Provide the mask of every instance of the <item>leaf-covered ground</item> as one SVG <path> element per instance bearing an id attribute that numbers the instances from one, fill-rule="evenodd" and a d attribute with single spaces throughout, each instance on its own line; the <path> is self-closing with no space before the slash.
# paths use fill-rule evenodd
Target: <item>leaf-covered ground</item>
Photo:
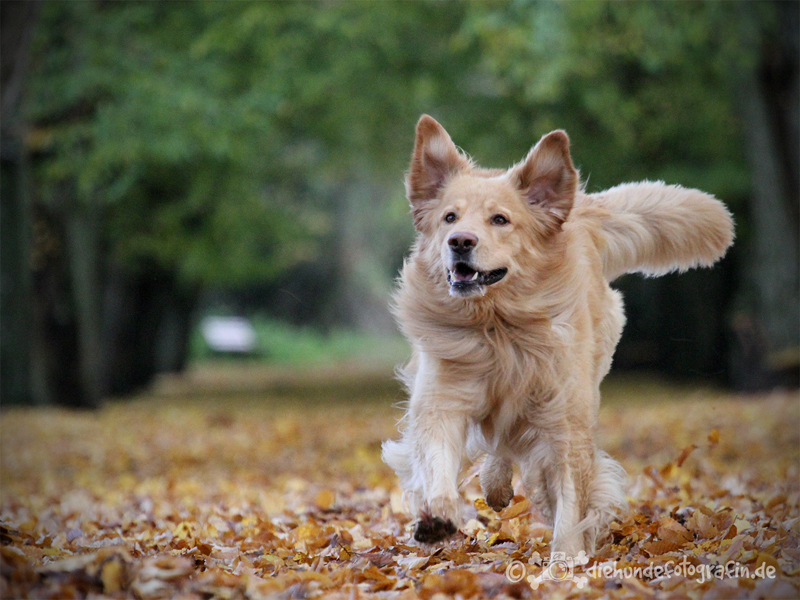
<path id="1" fill-rule="evenodd" d="M 472 517 L 450 543 L 424 548 L 410 540 L 411 522 L 403 512 L 396 477 L 380 460 L 380 441 L 396 435 L 399 393 L 374 379 L 350 388 L 315 386 L 303 377 L 300 385 L 280 384 L 281 394 L 249 391 L 246 373 L 162 387 L 161 393 L 108 405 L 95 414 L 54 409 L 4 409 L 0 416 L 2 458 L 0 522 L 3 598 L 262 598 L 266 597 L 495 598 L 800 598 L 800 399 L 795 392 L 745 396 L 616 380 L 608 385 L 601 415 L 600 444 L 623 463 L 629 474 L 630 515 L 613 525 L 613 537 L 584 565 L 574 565 L 574 572 L 551 570 L 546 563 L 551 535 L 521 494 L 500 516 L 484 507 L 473 469 L 465 472 L 463 492 L 475 508 Z M 548 573 L 567 580 L 547 580 Z"/>

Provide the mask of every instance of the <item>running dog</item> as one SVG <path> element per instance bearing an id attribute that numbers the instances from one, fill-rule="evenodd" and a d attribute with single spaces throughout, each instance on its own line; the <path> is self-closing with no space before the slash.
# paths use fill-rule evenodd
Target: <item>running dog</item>
<path id="1" fill-rule="evenodd" d="M 562 130 L 546 134 L 521 162 L 508 169 L 481 169 L 459 150 L 440 123 L 425 114 L 419 121 L 406 188 L 418 237 L 403 267 L 393 307 L 400 326 L 413 348 L 413 356 L 401 375 L 411 395 L 400 439 L 383 444 L 383 459 L 399 476 L 408 508 L 418 519 L 413 535 L 419 542 L 437 542 L 456 532 L 463 506 L 456 483 L 464 460 L 486 454 L 479 480 L 488 505 L 498 512 L 513 498 L 512 469 L 516 464 L 526 493 L 554 529 L 551 550 L 571 556 L 593 551 L 618 513 L 626 508 L 624 469 L 594 443 L 602 380 L 608 372 L 625 320 L 621 295 L 608 284 L 622 274 L 636 272 L 652 276 L 716 263 L 733 241 L 733 219 L 723 204 L 707 193 L 659 182 L 627 183 L 593 195 L 585 193 L 571 158 L 568 137 Z"/>

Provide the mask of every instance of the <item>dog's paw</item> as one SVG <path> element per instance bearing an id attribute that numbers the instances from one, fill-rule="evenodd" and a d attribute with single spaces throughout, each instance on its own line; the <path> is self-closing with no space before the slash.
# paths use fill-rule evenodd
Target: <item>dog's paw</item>
<path id="1" fill-rule="evenodd" d="M 508 485 L 500 488 L 493 489 L 486 494 L 486 502 L 495 512 L 499 512 L 509 505 L 514 495 L 514 491 L 512 485 Z"/>
<path id="2" fill-rule="evenodd" d="M 568 557 L 577 557 L 581 553 L 586 553 L 582 543 L 582 536 L 575 535 L 565 536 L 560 536 L 557 532 L 551 544 L 551 553 L 560 553 Z"/>
<path id="3" fill-rule="evenodd" d="M 415 527 L 413 536 L 416 541 L 430 544 L 439 542 L 450 537 L 456 533 L 457 529 L 453 522 L 449 519 L 439 517 L 435 517 L 429 514 L 423 514 L 420 518 Z"/>

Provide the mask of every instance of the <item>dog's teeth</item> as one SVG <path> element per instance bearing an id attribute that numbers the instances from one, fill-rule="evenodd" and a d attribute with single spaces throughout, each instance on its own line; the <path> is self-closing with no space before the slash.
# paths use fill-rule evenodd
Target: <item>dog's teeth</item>
<path id="1" fill-rule="evenodd" d="M 472 281 L 476 280 L 478 276 L 478 272 L 476 271 L 473 275 L 471 279 Z"/>

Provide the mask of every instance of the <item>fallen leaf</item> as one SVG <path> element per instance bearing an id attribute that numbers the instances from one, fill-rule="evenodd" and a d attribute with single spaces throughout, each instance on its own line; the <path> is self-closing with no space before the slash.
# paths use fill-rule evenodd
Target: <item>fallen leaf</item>
<path id="1" fill-rule="evenodd" d="M 319 492 L 316 496 L 314 500 L 315 505 L 322 510 L 330 510 L 334 504 L 336 500 L 336 496 L 334 492 L 330 490 L 326 489 Z"/>
<path id="2" fill-rule="evenodd" d="M 582 590 L 562 582 L 546 582 L 534 593 L 526 580 L 513 585 L 505 576 L 507 566 L 518 559 L 528 574 L 539 574 L 551 556 L 553 532 L 532 505 L 532 498 L 517 495 L 500 515 L 486 506 L 474 466 L 463 483 L 466 522 L 456 535 L 439 544 L 421 546 L 411 539 L 415 521 L 404 509 L 398 478 L 380 459 L 380 442 L 398 435 L 391 400 L 302 403 L 266 395 L 201 399 L 189 394 L 174 398 L 143 396 L 130 402 L 113 402 L 90 414 L 62 410 L 4 407 L 0 416 L 0 567 L 3 598 L 85 597 L 219 599 L 296 597 L 377 600 L 381 598 L 535 598 L 613 600 L 635 597 L 800 597 L 800 492 L 794 448 L 800 405 L 796 392 L 775 392 L 768 395 L 697 394 L 688 418 L 683 388 L 656 402 L 612 401 L 603 405 L 597 430 L 598 444 L 626 468 L 629 511 L 613 521 L 590 561 L 620 568 L 687 561 L 694 565 L 736 562 L 749 568 L 781 566 L 771 588 L 756 579 L 696 581 L 694 577 L 592 579 Z M 692 442 L 707 447 L 706 438 L 716 450 L 692 454 L 692 469 L 678 468 L 674 450 Z M 714 429 L 725 433 L 715 445 Z"/>
<path id="3" fill-rule="evenodd" d="M 694 444 L 690 444 L 692 445 L 687 446 L 682 449 L 680 454 L 676 461 L 676 465 L 680 468 L 688 457 L 698 446 Z"/>
<path id="4" fill-rule="evenodd" d="M 499 513 L 498 517 L 502 520 L 507 520 L 516 518 L 531 511 L 531 502 L 526 498 L 524 498 L 519 501 L 506 507 Z"/>
<path id="5" fill-rule="evenodd" d="M 675 544 L 680 547 L 692 540 L 692 535 L 688 530 L 675 520 L 669 517 L 664 517 L 658 521 L 657 535 L 661 539 Z"/>

